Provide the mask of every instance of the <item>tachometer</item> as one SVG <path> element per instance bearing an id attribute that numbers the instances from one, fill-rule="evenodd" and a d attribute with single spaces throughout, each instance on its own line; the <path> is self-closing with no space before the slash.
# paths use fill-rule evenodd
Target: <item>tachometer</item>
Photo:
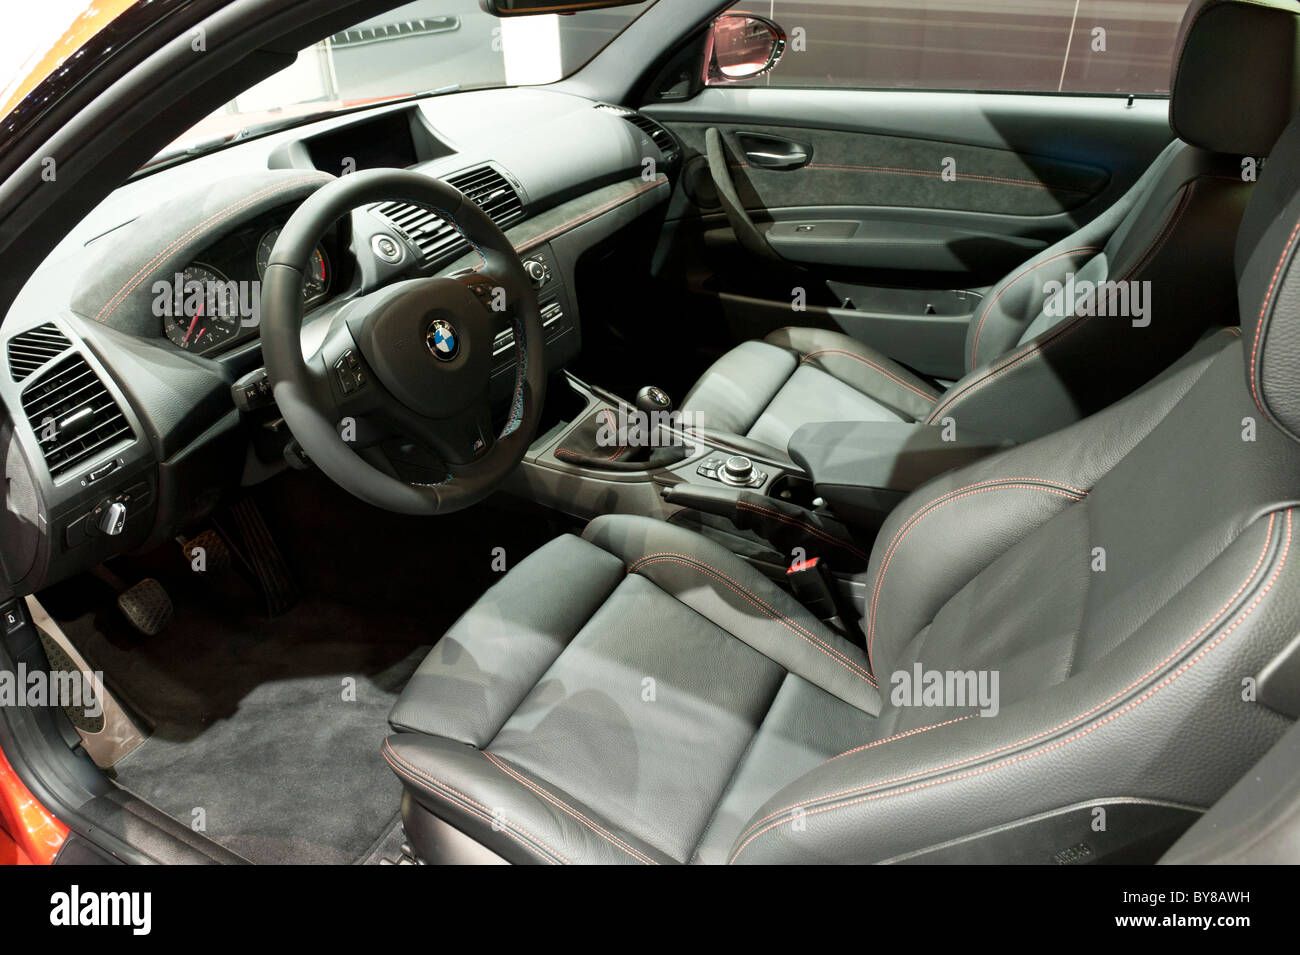
<path id="1" fill-rule="evenodd" d="M 165 330 L 169 339 L 181 348 L 197 352 L 206 351 L 237 335 L 241 325 L 237 287 L 214 269 L 196 263 L 184 269 L 182 294 L 176 302 L 171 315 L 165 318 Z"/>
<path id="2" fill-rule="evenodd" d="M 329 276 L 328 262 L 323 249 L 318 247 L 313 252 L 310 264 L 310 272 L 304 284 L 303 292 L 304 304 L 310 304 L 325 296 L 329 289 Z M 266 232 L 262 237 L 257 248 L 256 263 L 259 278 L 264 277 L 271 253 L 281 230 L 274 228 Z"/>

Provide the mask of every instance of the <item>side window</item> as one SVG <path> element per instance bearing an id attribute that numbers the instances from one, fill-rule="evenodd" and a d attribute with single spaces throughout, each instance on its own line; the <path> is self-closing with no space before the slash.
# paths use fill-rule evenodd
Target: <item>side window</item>
<path id="1" fill-rule="evenodd" d="M 1090 93 L 1167 95 L 1177 27 L 1189 0 L 844 0 L 748 0 L 730 9 L 773 19 L 788 33 L 785 57 L 768 75 L 739 84 L 749 86 Z"/>

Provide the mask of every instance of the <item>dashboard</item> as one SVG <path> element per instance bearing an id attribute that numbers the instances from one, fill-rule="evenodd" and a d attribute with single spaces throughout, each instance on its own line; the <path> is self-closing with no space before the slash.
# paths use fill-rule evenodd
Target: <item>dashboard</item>
<path id="1" fill-rule="evenodd" d="M 548 369 L 558 369 L 579 354 L 581 327 L 575 278 L 582 258 L 631 227 L 659 228 L 681 152 L 667 132 L 639 114 L 566 93 L 531 88 L 476 91 L 368 108 L 247 141 L 136 177 L 119 187 L 65 237 L 25 286 L 0 328 L 7 368 L 0 370 L 0 443 L 9 483 L 7 506 L 0 515 L 0 582 L 13 593 L 31 592 L 122 552 L 156 544 L 196 525 L 240 488 L 300 464 L 267 384 L 260 351 L 260 281 L 280 230 L 302 201 L 337 175 L 393 164 L 442 179 L 472 198 L 503 229 L 524 262 L 542 307 Z M 322 236 L 304 287 L 303 352 L 310 357 L 354 298 L 401 279 L 458 273 L 478 263 L 473 249 L 438 215 L 395 198 L 351 211 Z M 505 331 L 493 346 L 492 387 L 505 416 L 518 360 L 512 333 Z M 658 175 L 643 176 L 645 158 L 656 161 Z"/>

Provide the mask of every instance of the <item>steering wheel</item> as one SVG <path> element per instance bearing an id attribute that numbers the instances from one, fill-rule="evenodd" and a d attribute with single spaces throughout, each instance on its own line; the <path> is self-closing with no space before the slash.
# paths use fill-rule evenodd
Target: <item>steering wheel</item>
<path id="1" fill-rule="evenodd" d="M 538 302 L 517 253 L 497 225 L 475 204 L 451 186 L 427 176 L 401 170 L 374 170 L 351 174 L 328 183 L 303 202 L 280 232 L 262 280 L 262 350 L 275 401 L 290 429 L 310 460 L 345 490 L 380 508 L 415 515 L 435 515 L 469 507 L 496 489 L 522 459 L 536 432 L 546 386 L 543 332 Z M 482 259 L 481 267 L 457 277 L 402 280 L 350 301 L 339 313 L 317 352 L 304 358 L 301 334 L 304 306 L 303 286 L 312 254 L 332 224 L 358 206 L 394 199 L 414 203 L 438 214 L 460 232 Z M 494 337 L 512 327 L 518 355 L 513 397 L 503 429 L 496 433 L 491 416 L 490 383 Z M 380 446 L 395 439 L 424 448 L 443 464 L 428 482 L 404 480 Z"/>

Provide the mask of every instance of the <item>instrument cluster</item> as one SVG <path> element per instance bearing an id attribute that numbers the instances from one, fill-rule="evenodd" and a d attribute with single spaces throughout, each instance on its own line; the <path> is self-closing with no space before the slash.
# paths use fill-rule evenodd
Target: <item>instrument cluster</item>
<path id="1" fill-rule="evenodd" d="M 165 335 L 176 346 L 194 354 L 210 355 L 259 336 L 261 283 L 271 255 L 288 214 L 283 212 L 248 223 L 201 252 L 184 270 L 156 287 L 155 309 L 162 315 Z M 302 292 L 305 312 L 317 308 L 346 287 L 346 277 L 338 272 L 346 257 L 338 253 L 347 245 L 337 230 L 330 233 L 314 251 Z"/>

